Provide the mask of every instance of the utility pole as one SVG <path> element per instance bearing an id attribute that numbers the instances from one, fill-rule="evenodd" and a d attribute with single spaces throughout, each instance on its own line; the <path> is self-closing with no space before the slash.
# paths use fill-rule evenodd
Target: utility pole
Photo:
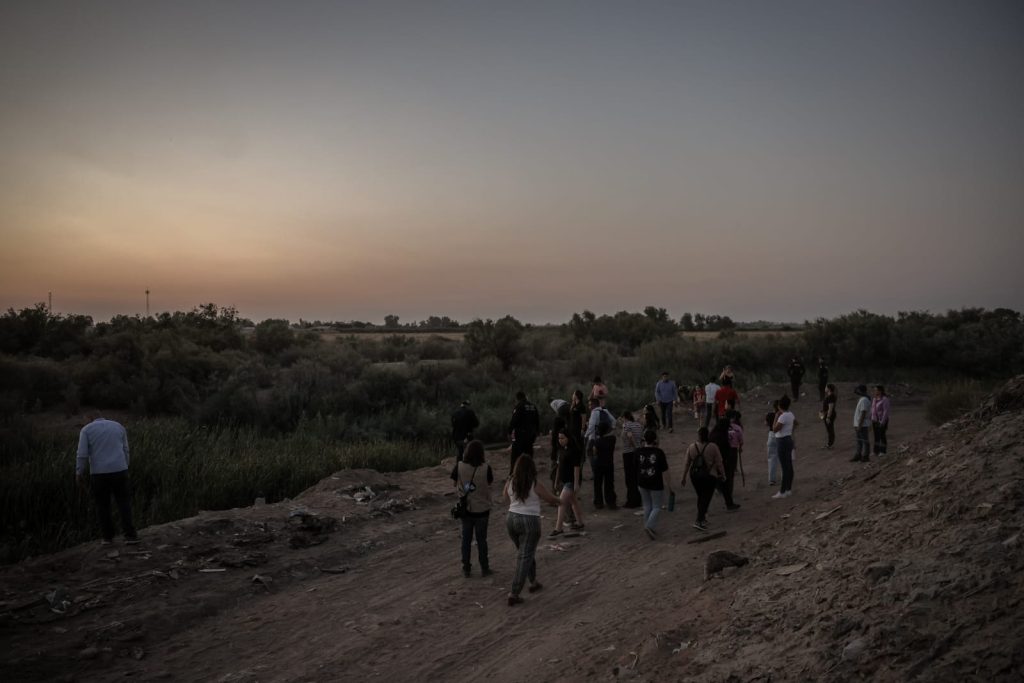
<path id="1" fill-rule="evenodd" d="M 150 317 L 150 304 L 149 299 L 150 291 L 148 288 L 145 290 L 146 298 L 146 318 Z"/>
<path id="2" fill-rule="evenodd" d="M 48 293 L 48 313 L 52 315 L 52 291 L 51 291 L 49 292 Z"/>

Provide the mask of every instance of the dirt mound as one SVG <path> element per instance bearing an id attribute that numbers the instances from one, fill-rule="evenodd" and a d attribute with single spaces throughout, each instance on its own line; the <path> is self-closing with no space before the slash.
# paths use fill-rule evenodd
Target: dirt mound
<path id="1" fill-rule="evenodd" d="M 682 621 L 676 632 L 699 635 L 691 642 L 680 641 L 676 659 L 656 658 L 649 667 L 640 662 L 635 672 L 650 680 L 665 680 L 684 671 L 687 679 L 715 681 L 821 680 L 932 681 L 1020 681 L 1024 673 L 1024 558 L 1020 536 L 1024 520 L 1024 376 L 1008 382 L 975 412 L 886 457 L 879 467 L 836 479 L 819 507 L 788 512 L 760 535 L 739 545 L 739 553 L 750 557 L 751 566 L 693 591 L 690 602 L 696 617 Z M 717 623 L 701 614 L 728 615 Z"/>

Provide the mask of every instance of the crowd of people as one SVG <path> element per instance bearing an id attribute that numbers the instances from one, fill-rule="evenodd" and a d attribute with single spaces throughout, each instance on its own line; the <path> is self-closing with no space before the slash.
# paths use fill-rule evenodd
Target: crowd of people
<path id="1" fill-rule="evenodd" d="M 626 410 L 618 418 L 608 410 L 609 390 L 599 375 L 594 378 L 589 396 L 577 388 L 568 399 L 552 399 L 549 404 L 555 415 L 551 429 L 550 488 L 539 480 L 532 446 L 540 431 L 540 413 L 523 392 L 518 392 L 508 428 L 510 461 L 509 476 L 501 491 L 509 510 L 506 528 L 517 550 L 516 568 L 508 598 L 509 605 L 520 604 L 523 586 L 533 592 L 541 589 L 536 573 L 535 551 L 541 537 L 540 518 L 542 502 L 558 508 L 549 538 L 586 529 L 581 499 L 585 461 L 591 474 L 593 510 L 618 510 L 620 501 L 615 485 L 615 452 L 620 447 L 625 494 L 622 508 L 640 508 L 641 529 L 652 541 L 657 538 L 660 512 L 674 508 L 675 496 L 667 455 L 659 444 L 659 432 L 674 433 L 680 413 L 691 416 L 698 427 L 696 440 L 686 445 L 680 485 L 690 483 L 696 495 L 696 518 L 692 526 L 702 532 L 709 531 L 707 512 L 717 491 L 729 513 L 741 509 L 735 497 L 737 475 L 746 485 L 742 462 L 745 439 L 734 369 L 729 365 L 703 385 L 678 386 L 666 370 L 654 385 L 653 401 L 634 411 Z M 462 558 L 464 575 L 471 576 L 470 549 L 476 537 L 481 574 L 489 575 L 486 531 L 493 474 L 488 465 L 482 478 L 476 473 L 483 465 L 484 444 L 471 438 L 480 423 L 465 402 L 452 416 L 452 434 L 456 444 L 457 463 L 452 475 L 460 494 L 465 496 L 470 513 L 462 518 Z M 801 425 L 790 407 L 800 394 L 804 368 L 795 356 L 787 369 L 791 392 L 774 401 L 764 417 L 769 486 L 779 485 L 771 499 L 784 499 L 793 495 L 796 429 Z M 862 384 L 854 390 L 859 399 L 853 417 L 856 447 L 854 461 L 868 462 L 872 446 L 875 457 L 884 456 L 891 403 L 882 385 L 875 386 L 873 399 Z M 838 395 L 823 357 L 818 360 L 819 419 L 825 427 L 825 450 L 835 446 Z"/>

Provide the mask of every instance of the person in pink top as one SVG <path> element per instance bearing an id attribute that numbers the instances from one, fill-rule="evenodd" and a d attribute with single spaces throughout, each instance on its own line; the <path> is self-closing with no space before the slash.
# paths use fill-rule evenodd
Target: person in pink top
<path id="1" fill-rule="evenodd" d="M 885 456 L 887 449 L 887 431 L 890 415 L 890 399 L 886 393 L 883 385 L 876 385 L 874 397 L 872 401 L 870 416 L 873 434 L 873 451 L 876 456 Z"/>
<path id="2" fill-rule="evenodd" d="M 606 407 L 608 392 L 608 388 L 603 382 L 601 376 L 595 376 L 593 380 L 593 384 L 589 399 L 598 399 L 601 408 Z"/>

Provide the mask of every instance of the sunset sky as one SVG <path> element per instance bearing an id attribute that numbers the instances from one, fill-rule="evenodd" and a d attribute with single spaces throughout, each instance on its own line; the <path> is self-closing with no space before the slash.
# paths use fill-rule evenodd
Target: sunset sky
<path id="1" fill-rule="evenodd" d="M 879 312 L 973 306 L 1024 308 L 1024 2 L 722 1 L 296 2 L 6 1 L 0 7 L 0 307 L 22 308 L 53 295 L 56 313 L 143 314 L 148 287 L 154 311 L 188 309 L 205 302 L 236 306 L 244 317 L 378 321 L 391 312 L 408 321 L 434 314 L 465 320 L 510 314 L 530 322 L 559 322 L 586 308 L 601 314 L 663 305 L 676 317 L 686 311 L 726 314 L 738 320 L 800 320 L 865 308 Z"/>

